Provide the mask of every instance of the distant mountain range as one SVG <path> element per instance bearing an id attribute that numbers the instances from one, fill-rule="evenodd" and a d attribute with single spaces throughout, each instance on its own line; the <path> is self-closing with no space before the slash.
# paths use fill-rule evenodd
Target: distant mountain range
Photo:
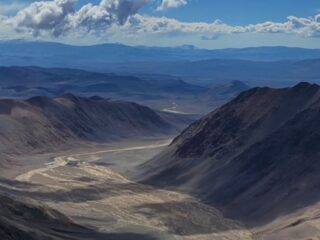
<path id="1" fill-rule="evenodd" d="M 118 99 L 137 102 L 151 107 L 160 110 L 173 107 L 177 110 L 181 110 L 193 113 L 206 113 L 211 110 L 213 106 L 229 100 L 242 91 L 250 88 L 245 83 L 238 81 L 228 81 L 222 84 L 199 85 L 186 82 L 177 77 L 161 75 L 142 75 L 138 77 L 105 73 L 100 73 L 75 69 L 57 68 L 25 67 L 0 67 L 0 94 L 1 98 L 28 98 L 36 96 L 41 96 L 54 97 L 69 93 L 90 97 L 95 95 L 107 98 Z"/>
<path id="2" fill-rule="evenodd" d="M 235 49 L 220 49 L 212 50 L 196 48 L 192 46 L 172 47 L 156 47 L 134 46 L 128 46 L 120 44 L 106 44 L 87 46 L 74 46 L 51 42 L 32 42 L 19 40 L 13 41 L 0 41 L 0 48 L 1 56 L 0 61 L 1 65 L 31 65 L 46 66 L 85 67 L 98 65 L 102 67 L 102 64 L 123 62 L 166 61 L 195 61 L 213 59 L 237 59 L 257 61 L 297 60 L 320 58 L 320 49 L 312 49 L 281 47 L 263 47 Z"/>
<path id="3" fill-rule="evenodd" d="M 150 80 L 131 76 L 92 72 L 74 69 L 60 68 L 21 67 L 0 67 L 0 88 L 1 96 L 24 97 L 39 95 L 46 96 L 54 96 L 66 93 L 80 93 L 86 95 L 91 95 L 96 94 L 104 96 L 108 95 L 110 96 L 114 95 L 118 96 L 125 95 L 137 95 L 154 96 L 168 94 L 194 94 L 202 92 L 207 88 L 187 83 L 177 78 L 162 77 L 161 79 L 154 79 Z"/>
<path id="4" fill-rule="evenodd" d="M 301 81 L 320 82 L 320 59 L 298 60 L 266 61 L 237 60 L 227 59 L 210 59 L 212 60 L 190 61 L 160 62 L 137 62 L 129 64 L 123 63 L 118 63 L 106 65 L 105 71 L 111 71 L 125 73 L 134 75 L 143 74 L 163 74 L 175 76 L 194 83 L 205 83 L 209 84 L 218 83 L 235 80 L 246 81 L 252 85 L 283 86 L 293 85 Z"/>
<path id="5" fill-rule="evenodd" d="M 320 85 L 301 83 L 291 88 L 276 89 L 268 88 L 254 88 L 242 93 L 235 99 L 193 124 L 174 140 L 169 148 L 152 160 L 141 166 L 143 181 L 149 183 L 167 187 L 176 186 L 201 196 L 205 201 L 220 207 L 228 216 L 239 219 L 251 227 L 255 227 L 272 222 L 280 216 L 283 222 L 280 231 L 290 229 L 294 230 L 298 226 L 304 226 L 303 222 L 288 220 L 286 216 L 306 207 L 311 207 L 319 201 L 320 197 L 319 185 L 320 127 Z M 286 238 L 272 237 L 267 239 L 288 239 Z M 313 214 L 312 210 L 305 214 Z"/>
<path id="6" fill-rule="evenodd" d="M 191 81 L 206 80 L 215 83 L 228 80 L 252 81 L 254 84 L 285 85 L 303 81 L 318 81 L 320 74 L 320 49 L 311 49 L 280 47 L 264 47 L 237 49 L 225 49 L 211 50 L 195 48 L 191 46 L 183 47 L 157 47 L 129 46 L 118 44 L 107 44 L 88 46 L 74 46 L 48 42 L 31 42 L 30 41 L 0 41 L 0 66 L 34 66 L 64 68 L 75 68 L 108 73 L 114 73 L 132 75 L 174 75 Z"/>

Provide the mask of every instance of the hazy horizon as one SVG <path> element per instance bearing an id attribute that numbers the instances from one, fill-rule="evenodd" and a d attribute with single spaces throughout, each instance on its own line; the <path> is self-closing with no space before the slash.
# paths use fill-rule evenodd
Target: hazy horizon
<path id="1" fill-rule="evenodd" d="M 101 45 L 120 45 L 132 47 L 137 47 L 158 48 L 183 48 L 187 50 L 189 49 L 208 50 L 215 50 L 234 49 L 238 49 L 259 48 L 300 48 L 305 49 L 316 50 L 320 49 L 320 45 L 319 47 L 311 47 L 307 46 L 303 47 L 296 46 L 276 45 L 262 45 L 243 47 L 229 47 L 213 48 L 199 47 L 195 45 L 190 44 L 174 45 L 169 45 L 161 46 L 155 45 L 149 44 L 151 45 L 132 44 L 119 42 L 107 42 L 83 44 L 79 43 L 70 43 L 56 40 L 34 39 L 30 39 L 14 38 L 12 39 L 4 39 L 0 40 L 0 42 L 32 42 L 59 44 L 72 46 L 79 47 L 87 47 Z"/>

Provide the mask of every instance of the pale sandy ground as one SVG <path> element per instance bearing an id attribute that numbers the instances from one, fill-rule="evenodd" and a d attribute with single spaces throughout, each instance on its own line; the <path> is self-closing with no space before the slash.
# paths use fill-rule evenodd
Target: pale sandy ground
<path id="1" fill-rule="evenodd" d="M 320 240 L 320 203 L 301 209 L 295 213 L 283 216 L 278 218 L 270 223 L 266 225 L 252 230 L 255 234 L 255 239 L 268 240 Z"/>
<path id="2" fill-rule="evenodd" d="M 123 175 L 126 171 L 156 154 L 169 143 L 171 139 L 146 142 L 128 146 L 120 145 L 114 148 L 84 153 L 71 154 L 55 157 L 53 161 L 37 168 L 16 176 L 16 180 L 35 184 L 27 190 L 23 189 L 28 196 L 41 201 L 69 216 L 78 223 L 95 228 L 102 232 L 130 232 L 141 233 L 163 239 L 185 239 L 189 240 L 216 239 L 252 239 L 252 233 L 245 229 L 240 223 L 224 218 L 218 210 L 202 203 L 197 199 L 187 194 L 171 190 L 159 189 L 136 183 L 128 179 Z"/>
<path id="3" fill-rule="evenodd" d="M 16 178 L 17 176 L 32 170 L 40 168 L 44 165 L 53 162 L 56 157 L 70 155 L 76 155 L 81 156 L 82 153 L 84 157 L 88 152 L 90 157 L 91 155 L 90 153 L 98 152 L 102 151 L 103 152 L 114 149 L 121 148 L 126 148 L 144 146 L 150 144 L 156 144 L 165 142 L 174 137 L 175 136 L 170 137 L 166 136 L 167 137 L 152 137 L 140 138 L 136 141 L 130 140 L 112 141 L 108 143 L 101 143 L 101 144 L 89 142 L 87 144 L 83 143 L 78 147 L 67 149 L 60 152 L 43 153 L 23 155 L 11 156 L 14 160 L 11 164 L 11 168 L 5 168 L 0 170 L 0 176 L 11 179 Z M 135 159 L 140 161 L 139 157 Z"/>

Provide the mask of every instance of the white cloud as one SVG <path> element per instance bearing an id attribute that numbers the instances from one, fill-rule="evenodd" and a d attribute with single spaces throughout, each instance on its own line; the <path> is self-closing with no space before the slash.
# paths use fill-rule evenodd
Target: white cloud
<path id="1" fill-rule="evenodd" d="M 35 2 L 17 12 L 15 16 L 7 18 L 4 23 L 12 26 L 17 32 L 30 33 L 35 36 L 51 35 L 57 37 L 67 34 L 72 31 L 87 32 L 91 32 L 106 31 L 113 24 L 123 25 L 127 20 L 129 16 L 136 14 L 141 7 L 148 3 L 148 0 L 102 0 L 97 6 L 90 3 L 83 6 L 77 11 L 75 9 L 76 0 L 53 0 L 51 1 L 41 1 Z"/>
<path id="2" fill-rule="evenodd" d="M 99 5 L 88 4 L 84 6 L 77 12 L 71 16 L 71 20 L 74 28 L 83 28 L 89 31 L 105 30 L 109 28 L 112 24 L 116 24 L 121 25 L 125 24 L 128 18 L 132 15 L 136 14 L 138 10 L 149 2 L 148 0 L 102 0 Z"/>
<path id="3" fill-rule="evenodd" d="M 320 14 L 316 15 L 316 16 L 308 18 L 301 18 L 293 16 L 289 16 L 285 22 L 281 23 L 275 22 L 271 22 L 271 21 L 263 23 L 252 25 L 247 26 L 248 32 L 253 32 L 272 33 L 276 33 L 293 34 L 305 37 L 320 37 Z"/>
<path id="4" fill-rule="evenodd" d="M 187 0 L 162 0 L 161 5 L 156 9 L 160 11 L 165 10 L 171 8 L 177 8 L 183 6 L 187 4 Z"/>
<path id="5" fill-rule="evenodd" d="M 277 33 L 294 35 L 309 38 L 313 38 L 320 37 L 320 14 L 313 17 L 305 18 L 290 16 L 283 22 L 275 22 L 269 21 L 261 23 L 239 26 L 226 24 L 220 20 L 216 20 L 210 23 L 204 22 L 184 22 L 171 18 L 161 17 L 143 16 L 138 13 L 141 8 L 153 0 L 103 0 L 98 4 L 95 5 L 91 3 L 84 5 L 77 10 L 75 7 L 76 0 L 52 0 L 50 1 L 41 1 L 35 2 L 20 10 L 13 16 L 0 16 L 0 30 L 2 36 L 12 34 L 13 31 L 22 36 L 35 36 L 43 38 L 54 37 L 74 38 L 81 36 L 85 36 L 89 39 L 93 37 L 104 39 L 114 35 L 122 35 L 126 37 L 161 36 L 192 36 L 193 39 L 197 38 L 204 40 L 215 40 L 225 35 L 248 33 Z"/>
<path id="6" fill-rule="evenodd" d="M 246 33 L 272 33 L 293 34 L 304 37 L 320 37 L 320 14 L 314 17 L 308 18 L 300 18 L 291 16 L 287 18 L 287 21 L 281 23 L 269 21 L 267 22 L 242 26 L 234 26 L 226 24 L 219 20 L 217 20 L 211 23 L 201 22 L 182 22 L 177 20 L 164 17 L 148 17 L 137 14 L 130 18 L 125 27 L 126 30 L 132 34 L 130 35 L 137 34 L 198 34 L 204 40 L 214 40 L 224 35 Z"/>
<path id="7" fill-rule="evenodd" d="M 41 1 L 32 3 L 25 8 L 17 12 L 15 16 L 8 18 L 7 23 L 12 25 L 17 31 L 22 32 L 28 32 L 35 36 L 41 35 L 44 31 L 51 34 L 55 36 L 59 36 L 70 28 L 70 24 L 68 19 L 70 14 L 74 12 L 74 8 L 75 0 L 56 0 L 54 1 Z"/>

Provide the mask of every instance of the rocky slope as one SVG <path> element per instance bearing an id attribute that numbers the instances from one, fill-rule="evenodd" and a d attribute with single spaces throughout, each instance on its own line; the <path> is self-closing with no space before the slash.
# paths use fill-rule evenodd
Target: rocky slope
<path id="1" fill-rule="evenodd" d="M 36 97 L 26 100 L 5 99 L 0 101 L 0 149 L 2 157 L 0 164 L 5 165 L 8 159 L 3 155 L 19 154 L 37 152 L 50 152 L 76 146 L 90 142 L 94 142 L 98 143 L 127 138 L 135 138 L 158 135 L 171 134 L 175 132 L 176 128 L 170 123 L 162 118 L 159 114 L 148 108 L 134 103 L 118 101 L 111 101 L 97 97 L 88 98 L 80 97 L 69 94 L 58 98 Z"/>
<path id="2" fill-rule="evenodd" d="M 110 233 L 100 233 L 88 228 L 76 224 L 71 220 L 59 212 L 35 201 L 25 198 L 18 198 L 2 195 L 0 195 L 0 239 L 5 240 L 75 240 L 88 240 L 92 239 L 103 240 L 107 239 L 110 240 L 128 240 L 132 239 L 155 240 L 155 238 L 133 233 L 114 234 Z"/>
<path id="3" fill-rule="evenodd" d="M 320 180 L 319 174 L 320 168 L 319 158 L 320 154 L 320 86 L 313 84 L 301 83 L 291 88 L 278 89 L 264 88 L 256 88 L 246 91 L 230 102 L 193 124 L 174 140 L 170 147 L 154 159 L 141 166 L 143 176 L 140 180 L 153 184 L 164 186 L 173 185 L 200 195 L 207 201 L 221 208 L 227 215 L 241 220 L 250 226 L 258 226 L 316 203 L 320 198 L 319 184 Z"/>
<path id="4" fill-rule="evenodd" d="M 67 218 L 58 212 L 31 202 L 24 199 L 18 200 L 8 196 L 0 195 L 0 235 L 1 239 L 9 240 L 28 239 L 32 240 L 41 239 L 59 239 L 59 234 L 61 240 L 63 235 L 63 229 L 71 229 L 80 231 L 84 229 L 74 224 Z"/>

